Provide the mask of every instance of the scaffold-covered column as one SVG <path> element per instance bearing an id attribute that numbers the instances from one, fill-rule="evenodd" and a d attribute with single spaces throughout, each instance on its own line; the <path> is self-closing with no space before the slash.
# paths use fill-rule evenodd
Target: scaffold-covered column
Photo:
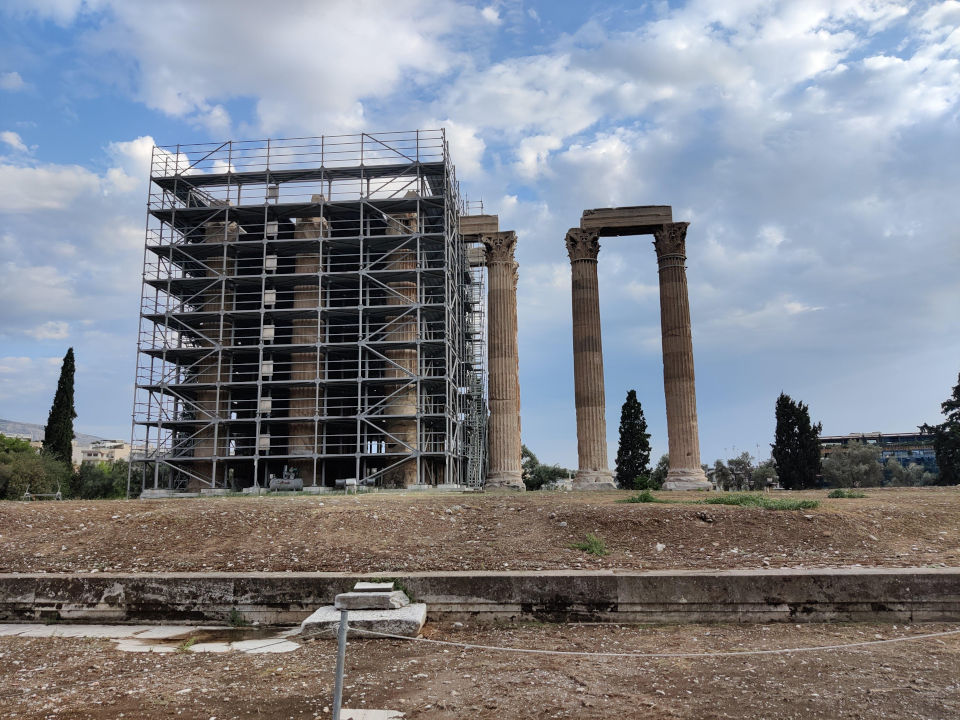
<path id="1" fill-rule="evenodd" d="M 700 455 L 691 326 L 685 265 L 685 238 L 689 222 L 678 222 L 664 225 L 654 233 L 659 275 L 664 383 L 668 429 L 669 469 L 664 489 L 675 490 L 709 489 L 711 485 L 700 465 Z"/>
<path id="2" fill-rule="evenodd" d="M 482 240 L 485 249 L 488 274 L 488 359 L 490 415 L 488 429 L 488 467 L 486 479 L 486 487 L 524 490 L 521 467 L 520 411 L 519 398 L 516 275 L 514 252 L 517 235 L 512 231 L 483 235 Z"/>
<path id="3" fill-rule="evenodd" d="M 206 224 L 204 231 L 204 242 L 210 244 L 222 244 L 221 251 L 206 260 L 205 275 L 212 281 L 202 295 L 201 312 L 217 315 L 214 319 L 198 323 L 198 345 L 211 348 L 211 352 L 198 362 L 190 379 L 198 388 L 196 392 L 196 410 L 187 408 L 187 413 L 194 413 L 198 421 L 204 423 L 197 432 L 193 449 L 193 458 L 210 458 L 210 460 L 199 460 L 190 466 L 186 489 L 192 493 L 207 487 L 224 486 L 227 470 L 222 462 L 217 467 L 218 445 L 225 446 L 225 438 L 219 436 L 226 430 L 219 423 L 223 408 L 229 407 L 229 391 L 221 383 L 225 370 L 222 366 L 223 346 L 230 344 L 233 325 L 227 313 L 233 311 L 233 293 L 223 279 L 235 272 L 235 261 L 228 249 L 238 240 L 239 228 L 235 222 L 211 222 Z"/>
<path id="4" fill-rule="evenodd" d="M 316 485 L 315 457 L 317 452 L 317 427 L 316 420 L 322 392 L 318 380 L 322 372 L 317 349 L 320 332 L 320 298 L 319 273 L 321 266 L 321 247 L 318 240 L 327 234 L 327 222 L 323 217 L 299 218 L 294 235 L 295 239 L 315 242 L 305 242 L 303 251 L 296 254 L 294 272 L 300 276 L 314 275 L 313 282 L 296 285 L 293 289 L 293 307 L 305 314 L 293 318 L 291 342 L 294 346 L 312 345 L 316 349 L 291 353 L 291 380 L 301 383 L 290 389 L 290 417 L 288 454 L 306 456 L 292 459 L 289 464 L 297 470 L 305 485 Z M 314 195 L 311 202 L 322 203 L 323 197 Z"/>
<path id="5" fill-rule="evenodd" d="M 413 280 L 398 280 L 387 284 L 391 291 L 386 300 L 386 305 L 394 305 L 406 310 L 400 314 L 388 317 L 384 332 L 385 339 L 399 346 L 385 352 L 388 362 L 384 374 L 385 378 L 396 378 L 398 382 L 385 388 L 390 397 L 385 404 L 385 413 L 388 417 L 385 427 L 387 453 L 395 455 L 390 461 L 396 462 L 396 455 L 412 455 L 418 446 L 416 414 L 418 403 L 417 389 L 418 353 L 416 344 L 418 333 L 417 316 L 414 307 L 417 301 L 417 283 Z M 417 265 L 417 256 L 415 240 L 400 241 L 402 246 L 388 253 L 385 262 L 386 269 L 415 275 Z M 398 487 L 408 487 L 419 483 L 417 461 L 412 458 L 402 462 L 385 474 L 384 485 Z M 386 232 L 387 235 L 404 235 L 416 233 L 418 226 L 417 212 L 391 215 Z"/>
<path id="6" fill-rule="evenodd" d="M 574 484 L 574 489 L 591 490 L 615 489 L 612 472 L 608 469 L 605 412 L 605 398 L 597 265 L 597 258 L 600 246 L 597 234 L 572 227 L 566 235 L 566 245 L 571 264 L 575 401 L 576 411 L 579 467 Z"/>

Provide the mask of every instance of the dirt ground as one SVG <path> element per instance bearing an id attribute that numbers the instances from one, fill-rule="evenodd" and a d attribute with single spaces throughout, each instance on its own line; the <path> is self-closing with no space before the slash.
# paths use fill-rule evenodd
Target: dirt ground
<path id="1" fill-rule="evenodd" d="M 960 717 L 960 634 L 944 637 L 839 650 L 713 658 L 653 659 L 522 655 L 389 640 L 352 640 L 348 646 L 345 707 L 401 710 L 411 719 L 695 718 L 701 720 L 728 718 L 907 718 L 940 719 Z M 274 655 L 172 653 L 166 654 L 122 653 L 109 640 L 0 637 L 0 718 L 28 720 L 83 718 L 301 719 L 330 717 L 335 641 L 318 639 L 291 653 Z M 908 626 L 877 625 L 611 626 L 532 625 L 503 627 L 428 625 L 424 632 L 430 638 L 497 646 L 608 652 L 708 652 L 820 646 L 952 630 L 957 627 L 935 624 Z"/>
<path id="2" fill-rule="evenodd" d="M 235 497 L 145 501 L 74 501 L 0 502 L 0 572 L 307 571 L 394 572 L 428 570 L 628 569 L 880 566 L 957 566 L 960 555 L 960 488 L 921 488 L 868 490 L 866 499 L 827 499 L 824 491 L 776 494 L 820 500 L 819 509 L 781 512 L 734 506 L 617 503 L 629 493 L 409 494 L 378 493 L 355 496 Z M 570 547 L 592 532 L 604 541 L 609 553 L 601 558 Z M 664 498 L 689 499 L 691 494 L 663 494 Z"/>

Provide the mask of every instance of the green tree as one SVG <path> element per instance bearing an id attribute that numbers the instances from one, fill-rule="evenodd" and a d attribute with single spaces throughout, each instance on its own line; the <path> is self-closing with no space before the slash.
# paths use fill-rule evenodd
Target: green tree
<path id="1" fill-rule="evenodd" d="M 900 486 L 909 484 L 909 477 L 905 469 L 896 457 L 890 457 L 886 462 L 884 466 L 884 484 L 892 486 Z"/>
<path id="2" fill-rule="evenodd" d="M 749 490 L 751 482 L 753 470 L 753 458 L 749 452 L 745 451 L 737 457 L 728 459 L 727 466 L 733 477 L 733 482 L 738 490 Z"/>
<path id="3" fill-rule="evenodd" d="M 660 458 L 656 466 L 650 474 L 646 486 L 637 489 L 659 490 L 666 480 L 669 469 L 669 455 L 664 453 Z"/>
<path id="4" fill-rule="evenodd" d="M 730 490 L 733 486 L 733 475 L 728 467 L 722 459 L 716 459 L 713 467 L 711 471 L 712 475 L 712 480 L 719 490 Z"/>
<path id="5" fill-rule="evenodd" d="M 72 441 L 74 437 L 73 420 L 77 417 L 74 408 L 74 376 L 75 368 L 73 348 L 70 347 L 64 358 L 56 392 L 46 425 L 43 443 L 43 449 L 69 466 L 71 462 L 72 452 Z"/>
<path id="6" fill-rule="evenodd" d="M 14 500 L 21 499 L 26 491 L 39 494 L 54 493 L 59 489 L 64 495 L 68 495 L 69 491 L 70 472 L 67 466 L 51 455 L 31 452 L 10 453 L 0 460 L 0 498 Z"/>
<path id="7" fill-rule="evenodd" d="M 541 464 L 535 454 L 526 446 L 522 444 L 522 478 L 527 490 L 538 490 L 558 480 L 566 478 L 570 475 L 571 471 L 556 464 L 552 465 Z"/>
<path id="8" fill-rule="evenodd" d="M 880 461 L 881 452 L 879 446 L 852 441 L 846 445 L 834 449 L 822 463 L 823 475 L 827 484 L 834 487 L 856 488 L 865 487 L 875 487 L 881 485 L 883 480 L 883 467 Z"/>
<path id="9" fill-rule="evenodd" d="M 941 404 L 941 413 L 945 418 L 944 422 L 937 425 L 925 425 L 920 426 L 921 433 L 933 435 L 933 441 L 939 472 L 938 484 L 949 485 L 960 484 L 960 374 L 958 374 L 958 383 L 953 387 L 951 396 Z"/>
<path id="10" fill-rule="evenodd" d="M 812 487 L 821 471 L 819 434 L 822 428 L 821 423 L 811 424 L 808 405 L 794 401 L 781 391 L 776 403 L 775 415 L 776 419 L 775 441 L 772 446 L 772 456 L 782 486 L 790 491 Z"/>
<path id="11" fill-rule="evenodd" d="M 82 464 L 76 474 L 75 483 L 77 497 L 85 499 L 116 498 L 122 498 L 126 496 L 127 462 L 122 460 L 95 463 L 87 462 Z"/>
<path id="12" fill-rule="evenodd" d="M 751 484 L 754 490 L 764 490 L 767 486 L 768 482 L 777 477 L 773 461 L 769 459 L 759 463 L 753 470 L 751 477 Z"/>
<path id="13" fill-rule="evenodd" d="M 639 483 L 645 484 L 650 472 L 650 435 L 647 431 L 647 424 L 635 390 L 630 389 L 622 407 L 619 431 L 619 442 L 616 460 L 616 481 L 619 487 L 626 489 L 636 489 Z"/>

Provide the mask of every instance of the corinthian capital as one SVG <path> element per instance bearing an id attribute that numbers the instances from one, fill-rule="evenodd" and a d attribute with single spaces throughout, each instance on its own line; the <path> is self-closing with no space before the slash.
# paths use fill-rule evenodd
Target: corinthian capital
<path id="1" fill-rule="evenodd" d="M 658 259 L 670 256 L 685 258 L 685 239 L 689 222 L 677 222 L 673 223 L 666 223 L 654 232 L 654 243 L 655 249 Z"/>
<path id="2" fill-rule="evenodd" d="M 517 240 L 515 231 L 505 231 L 495 233 L 485 234 L 481 237 L 481 241 L 485 249 L 487 263 L 507 262 L 514 263 L 514 250 Z"/>
<path id="3" fill-rule="evenodd" d="M 586 260 L 596 261 L 600 247 L 598 234 L 596 232 L 586 231 L 579 228 L 571 228 L 566 235 L 566 246 L 571 262 Z"/>

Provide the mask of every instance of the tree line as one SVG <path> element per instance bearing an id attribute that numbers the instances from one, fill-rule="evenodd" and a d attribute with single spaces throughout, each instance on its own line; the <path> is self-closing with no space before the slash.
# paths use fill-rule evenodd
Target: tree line
<path id="1" fill-rule="evenodd" d="M 941 404 L 944 423 L 920 426 L 921 433 L 931 436 L 939 472 L 934 473 L 921 463 L 901 463 L 896 457 L 882 458 L 882 450 L 877 445 L 852 441 L 847 445 L 831 449 L 823 458 L 820 437 L 822 423 L 812 423 L 809 406 L 781 392 L 774 405 L 775 429 L 770 458 L 758 461 L 747 451 L 727 460 L 717 459 L 712 467 L 703 464 L 704 470 L 720 490 L 760 491 L 772 485 L 793 491 L 817 487 L 854 487 L 944 485 L 960 484 L 960 374 L 958 380 L 949 398 Z M 661 489 L 669 467 L 669 455 L 662 455 L 655 467 L 650 466 L 650 434 L 636 390 L 630 389 L 621 410 L 615 480 L 622 489 Z M 542 465 L 533 452 L 523 445 L 523 478 L 528 490 L 538 490 L 573 475 L 573 471 L 558 465 Z"/>

